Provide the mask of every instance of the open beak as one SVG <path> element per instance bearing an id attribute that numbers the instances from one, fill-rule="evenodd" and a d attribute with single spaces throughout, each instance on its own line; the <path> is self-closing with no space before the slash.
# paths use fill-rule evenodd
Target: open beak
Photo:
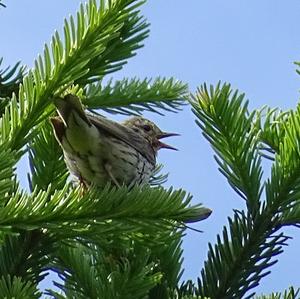
<path id="1" fill-rule="evenodd" d="M 171 133 L 163 132 L 157 136 L 158 142 L 158 146 L 159 148 L 163 148 L 175 150 L 179 150 L 178 149 L 167 144 L 160 141 L 160 139 L 161 139 L 174 136 L 180 136 L 180 134 L 175 133 Z"/>

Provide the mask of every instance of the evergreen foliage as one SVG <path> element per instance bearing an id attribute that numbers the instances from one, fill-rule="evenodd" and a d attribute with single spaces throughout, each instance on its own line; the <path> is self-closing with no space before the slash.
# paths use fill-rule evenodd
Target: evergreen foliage
<path id="1" fill-rule="evenodd" d="M 63 38 L 56 31 L 49 45 L 45 45 L 44 54 L 37 58 L 32 69 L 26 71 L 20 64 L 0 71 L 0 255 L 0 298 L 41 298 L 38 284 L 52 270 L 62 278 L 54 283 L 57 288 L 45 291 L 50 298 L 187 298 L 253 298 L 255 288 L 269 272 L 290 238 L 283 232 L 286 225 L 298 225 L 300 221 L 300 207 L 298 198 L 300 191 L 300 106 L 294 111 L 283 112 L 266 107 L 261 110 L 249 111 L 244 95 L 232 90 L 230 85 L 218 83 L 215 87 L 203 84 L 194 95 L 189 96 L 187 85 L 172 78 L 127 78 L 117 81 L 107 80 L 105 76 L 121 69 L 130 57 L 134 56 L 149 33 L 149 25 L 138 10 L 145 1 L 131 0 L 90 0 L 86 5 L 81 5 L 76 16 L 64 21 Z M 146 111 L 157 113 L 176 112 L 189 102 L 195 115 L 197 123 L 214 151 L 219 169 L 233 189 L 245 203 L 245 210 L 236 210 L 220 234 L 215 245 L 209 244 L 208 256 L 197 282 L 180 280 L 183 271 L 181 241 L 186 229 L 186 223 L 203 220 L 210 215 L 210 210 L 200 205 L 191 205 L 192 196 L 183 190 L 166 189 L 161 185 L 167 177 L 159 174 L 159 165 L 150 185 L 129 190 L 125 187 L 118 188 L 108 185 L 102 189 L 94 187 L 84 192 L 69 181 L 61 150 L 54 138 L 48 119 L 54 112 L 53 98 L 68 92 L 76 93 L 82 100 L 87 109 L 125 114 L 140 114 Z M 29 192 L 21 187 L 15 174 L 17 162 L 27 153 L 30 165 Z M 297 298 L 300 292 L 292 288 L 283 293 L 255 298 Z M 262 162 L 265 157 L 273 162 L 270 177 L 264 182 Z"/>

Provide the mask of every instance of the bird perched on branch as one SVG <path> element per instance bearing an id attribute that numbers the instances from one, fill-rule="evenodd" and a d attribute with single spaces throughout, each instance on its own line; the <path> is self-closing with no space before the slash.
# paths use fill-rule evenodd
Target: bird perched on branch
<path id="1" fill-rule="evenodd" d="M 141 117 L 133 117 L 121 123 L 116 122 L 100 116 L 89 114 L 85 112 L 79 98 L 71 93 L 63 98 L 56 98 L 54 101 L 59 116 L 50 118 L 53 127 L 55 136 L 63 150 L 65 161 L 71 173 L 75 175 L 84 186 L 88 186 L 92 183 L 103 187 L 108 181 L 117 186 L 125 185 L 130 187 L 136 184 L 140 185 L 148 183 L 155 168 L 157 151 L 163 148 L 176 150 L 175 148 L 162 142 L 162 138 L 179 135 L 175 133 L 167 133 L 160 130 L 155 124 L 148 120 Z"/>

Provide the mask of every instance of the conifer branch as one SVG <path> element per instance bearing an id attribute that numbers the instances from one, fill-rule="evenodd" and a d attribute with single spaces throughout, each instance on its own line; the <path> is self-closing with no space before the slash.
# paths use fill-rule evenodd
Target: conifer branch
<path id="1" fill-rule="evenodd" d="M 39 299 L 41 295 L 41 291 L 38 291 L 37 285 L 32 282 L 22 280 L 22 278 L 8 275 L 6 276 L 2 276 L 0 279 L 0 297 L 3 298 L 26 298 Z"/>
<path id="2" fill-rule="evenodd" d="M 297 290 L 292 287 L 288 288 L 290 289 L 284 291 L 283 293 L 279 293 L 277 292 L 270 295 L 266 295 L 256 296 L 255 299 L 295 299 L 299 298 L 300 290 L 300 289 L 297 289 Z"/>
<path id="3" fill-rule="evenodd" d="M 254 129 L 258 131 L 260 143 L 259 147 L 261 155 L 269 159 L 274 160 L 274 155 L 279 152 L 280 144 L 281 140 L 285 137 L 285 132 L 284 125 L 288 118 L 291 111 L 286 111 L 284 112 L 280 110 L 276 109 L 272 109 L 266 106 L 261 109 L 257 111 L 256 117 L 253 125 Z"/>
<path id="4" fill-rule="evenodd" d="M 30 188 L 31 192 L 35 189 L 43 190 L 47 190 L 50 185 L 53 189 L 50 193 L 52 194 L 55 189 L 62 189 L 65 185 L 69 174 L 62 155 L 62 151 L 57 142 L 54 136 L 53 131 L 48 121 L 47 120 L 38 133 L 28 145 L 29 159 L 29 163 L 31 172 L 28 176 Z"/>
<path id="5" fill-rule="evenodd" d="M 100 81 L 96 84 L 91 84 L 86 87 L 85 92 L 86 100 L 83 102 L 91 109 L 99 109 L 99 108 L 111 113 L 119 113 L 129 115 L 136 114 L 140 114 L 144 111 L 148 111 L 161 114 L 163 110 L 171 112 L 175 112 L 181 109 L 188 94 L 187 85 L 173 79 L 157 78 L 153 80 L 148 78 L 141 80 L 135 78 L 133 79 L 123 79 L 114 83 L 110 80 L 104 87 Z M 123 106 L 125 102 L 127 106 Z"/>
<path id="6" fill-rule="evenodd" d="M 267 202 L 269 206 L 276 207 L 279 219 L 282 225 L 292 225 L 290 224 L 298 225 L 300 220 L 299 215 L 299 210 L 300 178 L 300 148 L 299 144 L 300 132 L 300 107 L 299 104 L 295 111 L 290 112 L 288 118 L 282 123 L 284 130 L 284 136 L 281 141 L 278 153 L 276 154 L 274 163 L 272 168 L 271 179 L 267 181 L 266 188 Z"/>
<path id="7" fill-rule="evenodd" d="M 247 110 L 247 104 L 243 102 L 243 96 L 239 96 L 237 92 L 232 94 L 229 85 L 222 85 L 218 84 L 215 88 L 211 87 L 209 91 L 204 84 L 192 102 L 194 112 L 198 118 L 198 123 L 218 156 L 217 161 L 222 172 L 236 191 L 246 200 L 248 212 L 235 211 L 233 219 L 229 218 L 229 230 L 224 226 L 223 237 L 218 236 L 216 247 L 210 246 L 208 257 L 194 293 L 215 298 L 242 298 L 252 288 L 258 285 L 259 281 L 269 273 L 267 269 L 275 263 L 274 257 L 282 252 L 282 248 L 289 238 L 282 233 L 277 233 L 282 226 L 286 211 L 292 206 L 299 194 L 299 177 L 300 161 L 299 157 L 300 123 L 299 107 L 295 113 L 289 114 L 287 118 L 281 114 L 281 122 L 275 127 L 274 134 L 280 134 L 281 140 L 278 152 L 275 156 L 271 177 L 266 184 L 266 202 L 262 204 L 260 199 L 263 189 L 261 183 L 262 172 L 258 150 L 259 138 L 259 130 L 255 129 L 253 113 L 249 114 Z M 250 294 L 244 298 L 249 298 L 254 294 Z"/>
<path id="8" fill-rule="evenodd" d="M 249 210 L 254 213 L 259 209 L 260 203 L 259 199 L 262 191 L 261 180 L 262 175 L 261 160 L 257 150 L 258 144 L 257 132 L 251 130 L 254 114 L 249 114 L 248 109 L 248 102 L 244 102 L 244 95 L 237 92 L 239 91 L 232 92 L 229 84 L 224 84 L 222 87 L 220 83 L 214 89 L 211 85 L 210 89 L 204 84 L 192 98 L 191 102 L 194 112 L 198 119 L 197 123 L 203 131 L 203 135 L 210 143 L 217 155 L 215 157 L 221 172 L 227 179 L 229 183 L 238 194 L 245 200 Z"/>
<path id="9" fill-rule="evenodd" d="M 128 249 L 128 253 L 120 256 L 112 253 L 108 255 L 95 245 L 84 245 L 76 244 L 76 247 L 62 247 L 53 268 L 61 277 L 66 282 L 63 284 L 59 283 L 55 283 L 65 294 L 62 298 L 122 298 L 126 299 L 137 298 L 144 298 L 149 292 L 161 279 L 161 273 L 153 271 L 154 263 L 149 262 L 150 251 L 140 246 L 134 246 L 135 250 Z M 49 291 L 51 295 L 56 296 L 57 292 Z"/>
<path id="10" fill-rule="evenodd" d="M 138 226 L 147 233 L 157 235 L 157 231 L 173 227 L 172 221 L 179 222 L 189 221 L 197 218 L 201 220 L 206 218 L 210 215 L 211 211 L 199 205 L 190 207 L 191 195 L 186 196 L 185 192 L 181 190 L 175 191 L 171 189 L 155 188 L 146 187 L 141 189 L 137 187 L 130 191 L 125 188 L 112 188 L 108 186 L 102 190 L 94 189 L 83 195 L 79 188 L 74 189 L 67 185 L 61 190 L 57 191 L 51 196 L 52 187 L 50 185 L 46 192 L 36 190 L 30 195 L 18 192 L 9 200 L 4 208 L 0 212 L 0 229 L 15 228 L 29 229 L 46 228 L 58 234 L 73 235 L 80 232 L 93 234 L 93 229 L 97 228 L 98 233 L 111 231 L 123 233 L 136 231 Z"/>
<path id="11" fill-rule="evenodd" d="M 106 74 L 118 70 L 125 64 L 127 59 L 134 55 L 135 51 L 142 46 L 141 42 L 148 36 L 148 24 L 140 17 L 137 8 L 144 2 L 131 0 L 117 0 L 106 3 L 102 0 L 99 8 L 94 0 L 90 0 L 86 6 L 81 5 L 77 17 L 77 23 L 72 16 L 69 21 L 65 21 L 63 43 L 57 32 L 53 35 L 51 46 L 45 45 L 44 56 L 39 56 L 35 63 L 35 67 L 24 77 L 23 82 L 20 86 L 18 97 L 13 96 L 0 124 L 2 141 L 9 141 L 11 149 L 20 150 L 35 134 L 33 129 L 53 111 L 50 106 L 53 95 L 61 92 L 72 84 L 78 84 L 83 85 L 101 78 Z"/>
<path id="12" fill-rule="evenodd" d="M 48 258 L 48 254 L 53 252 L 55 247 L 54 245 L 54 239 L 38 231 L 26 232 L 16 228 L 12 234 L 7 232 L 3 235 L 3 239 L 0 248 L 0 273 L 4 276 L 19 277 L 26 281 L 30 281 L 36 283 L 40 282 L 46 275 L 43 271 L 49 262 Z"/>
<path id="13" fill-rule="evenodd" d="M 0 115 L 2 115 L 7 104 L 8 104 L 11 97 L 13 93 L 18 93 L 19 88 L 19 84 L 20 84 L 25 73 L 25 67 L 20 67 L 20 62 L 18 62 L 12 67 L 8 67 L 4 69 L 0 69 Z M 4 58 L 0 58 L 0 67 L 2 63 Z"/>

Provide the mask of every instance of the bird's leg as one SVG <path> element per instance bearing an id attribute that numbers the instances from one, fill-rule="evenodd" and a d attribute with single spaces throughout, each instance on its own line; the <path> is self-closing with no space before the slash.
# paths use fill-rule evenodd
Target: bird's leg
<path id="1" fill-rule="evenodd" d="M 88 189 L 88 185 L 87 184 L 83 179 L 81 175 L 78 177 L 79 181 L 79 185 L 81 189 L 81 195 L 84 195 Z"/>
<path id="2" fill-rule="evenodd" d="M 112 167 L 111 166 L 107 161 L 104 165 L 104 169 L 105 169 L 110 178 L 117 187 L 120 187 L 120 185 L 112 173 L 111 169 L 112 171 Z"/>

